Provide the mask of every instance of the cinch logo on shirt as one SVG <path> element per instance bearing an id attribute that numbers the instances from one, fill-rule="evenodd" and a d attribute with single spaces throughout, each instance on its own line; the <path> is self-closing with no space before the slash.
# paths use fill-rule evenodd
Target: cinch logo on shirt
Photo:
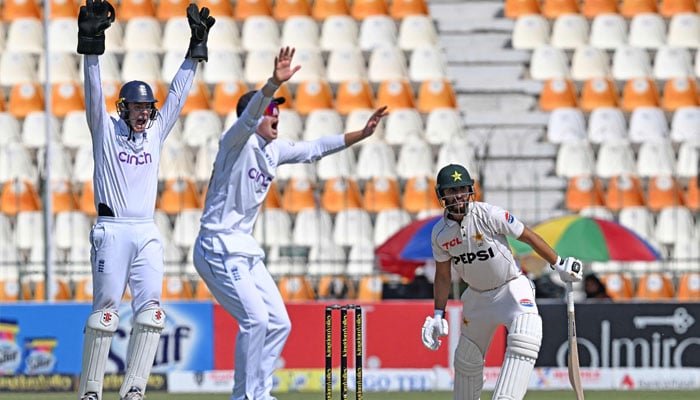
<path id="1" fill-rule="evenodd" d="M 132 165 L 142 165 L 152 163 L 152 155 L 147 152 L 136 154 L 128 154 L 125 152 L 119 152 L 118 157 L 119 161 Z"/>
<path id="2" fill-rule="evenodd" d="M 492 257 L 496 257 L 495 256 L 494 252 L 490 246 L 487 250 L 482 250 L 475 252 L 469 252 L 453 257 L 453 261 L 456 266 L 461 263 L 466 264 L 470 264 L 476 260 L 481 261 L 485 261 Z"/>
<path id="3" fill-rule="evenodd" d="M 248 177 L 258 183 L 262 186 L 264 187 L 268 187 L 268 186 L 272 180 L 272 178 L 268 176 L 266 176 L 263 172 L 258 170 L 255 168 L 251 168 L 248 172 Z"/>

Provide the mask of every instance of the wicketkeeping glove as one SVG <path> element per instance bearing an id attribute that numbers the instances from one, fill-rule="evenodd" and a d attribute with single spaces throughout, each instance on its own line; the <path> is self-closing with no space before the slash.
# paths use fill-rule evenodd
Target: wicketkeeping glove
<path id="1" fill-rule="evenodd" d="M 447 322 L 442 317 L 442 315 L 436 314 L 435 317 L 427 316 L 422 328 L 422 341 L 425 347 L 431 350 L 436 351 L 439 347 L 441 343 L 440 337 L 448 336 L 448 327 Z"/>
<path id="2" fill-rule="evenodd" d="M 578 282 L 582 280 L 582 265 L 581 261 L 575 258 L 571 257 L 564 258 L 558 257 L 557 261 L 554 265 L 550 265 L 550 267 L 558 272 L 560 277 L 562 281 L 567 282 Z"/>
<path id="3" fill-rule="evenodd" d="M 191 3 L 187 9 L 187 17 L 191 30 L 191 37 L 188 51 L 185 58 L 191 58 L 200 61 L 208 61 L 208 54 L 207 43 L 209 30 L 215 24 L 215 18 L 210 15 L 210 11 L 206 6 L 199 10 L 195 4 Z"/>
<path id="4" fill-rule="evenodd" d="M 105 50 L 105 31 L 115 21 L 115 9 L 107 0 L 86 0 L 86 4 L 80 7 L 78 19 L 78 40 L 77 53 L 82 54 L 102 55 Z"/>

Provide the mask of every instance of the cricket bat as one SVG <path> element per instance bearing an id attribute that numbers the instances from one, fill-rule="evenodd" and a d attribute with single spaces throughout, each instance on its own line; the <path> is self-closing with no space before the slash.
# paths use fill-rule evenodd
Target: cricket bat
<path id="1" fill-rule="evenodd" d="M 568 362 L 569 379 L 572 387 L 575 391 L 577 400 L 584 400 L 584 395 L 580 375 L 578 348 L 575 320 L 574 300 L 572 283 L 567 281 L 567 302 L 568 324 L 568 339 L 569 343 Z"/>

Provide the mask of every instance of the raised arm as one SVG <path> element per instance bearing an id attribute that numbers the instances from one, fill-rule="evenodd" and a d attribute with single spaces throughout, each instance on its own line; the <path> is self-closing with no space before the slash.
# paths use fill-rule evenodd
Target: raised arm
<path id="1" fill-rule="evenodd" d="M 221 143 L 221 148 L 230 148 L 247 141 L 250 136 L 255 133 L 265 110 L 270 103 L 275 93 L 280 86 L 291 78 L 302 66 L 292 66 L 295 49 L 288 47 L 283 47 L 275 58 L 274 62 L 272 75 L 261 89 L 256 92 L 247 104 L 245 108 L 236 121 L 224 134 Z"/>
<path id="2" fill-rule="evenodd" d="M 86 0 L 86 4 L 80 7 L 78 19 L 78 39 L 77 52 L 84 55 L 84 84 L 86 112 L 86 117 L 93 139 L 93 144 L 101 142 L 109 116 L 106 107 L 102 90 L 98 56 L 105 52 L 105 30 L 111 26 L 115 19 L 115 9 L 107 0 Z"/>

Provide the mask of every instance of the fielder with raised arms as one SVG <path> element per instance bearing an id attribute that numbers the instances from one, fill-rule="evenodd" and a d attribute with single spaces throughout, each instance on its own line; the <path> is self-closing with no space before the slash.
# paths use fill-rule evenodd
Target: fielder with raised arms
<path id="1" fill-rule="evenodd" d="M 237 120 L 221 137 L 208 188 L 199 234 L 194 245 L 194 261 L 195 267 L 216 299 L 239 323 L 239 331 L 236 341 L 234 383 L 231 400 L 271 400 L 275 364 L 282 351 L 291 329 L 291 324 L 284 302 L 275 282 L 265 266 L 263 250 L 253 236 L 253 227 L 279 165 L 293 163 L 309 163 L 346 148 L 372 135 L 380 121 L 386 115 L 386 107 L 379 108 L 371 115 L 363 129 L 342 134 L 330 133 L 316 140 L 295 142 L 277 138 L 279 117 L 278 105 L 285 101 L 283 97 L 273 98 L 275 91 L 299 70 L 300 66 L 291 67 L 294 54 L 294 48 L 283 47 L 275 58 L 270 79 L 258 90 L 245 93 L 237 103 Z"/>
<path id="2" fill-rule="evenodd" d="M 78 53 L 84 54 L 85 92 L 87 121 L 92 136 L 95 206 L 99 216 L 90 233 L 93 293 L 93 306 L 86 324 L 78 398 L 82 400 L 102 400 L 103 380 L 111 342 L 119 322 L 118 308 L 128 283 L 132 295 L 133 329 L 128 342 L 126 373 L 119 393 L 121 400 L 139 400 L 143 398 L 161 333 L 165 325 L 165 313 L 160 304 L 163 275 L 163 249 L 160 233 L 153 220 L 158 182 L 158 169 L 162 145 L 178 119 L 194 79 L 198 61 L 207 61 L 207 34 L 214 22 L 206 6 L 200 10 L 192 3 L 186 11 L 192 35 L 185 59 L 172 81 L 168 95 L 160 111 L 156 107 L 156 100 L 149 85 L 141 81 L 129 81 L 122 86 L 117 104 L 119 119 L 112 118 L 106 108 L 101 82 L 99 57 L 105 50 L 105 31 L 115 19 L 114 7 L 105 0 L 88 0 L 80 9 L 78 20 Z"/>
<path id="3" fill-rule="evenodd" d="M 436 193 L 444 209 L 444 216 L 434 226 L 431 239 L 436 268 L 434 287 L 435 315 L 427 317 L 422 328 L 422 341 L 428 349 L 437 350 L 441 342 L 439 338 L 448 335 L 447 321 L 443 318 L 451 285 L 451 275 L 453 268 L 469 286 L 460 297 L 463 304 L 461 334 L 454 356 L 454 378 L 453 399 L 458 400 L 479 400 L 484 380 L 483 372 L 485 355 L 496 328 L 503 324 L 508 330 L 506 354 L 492 399 L 520 400 L 524 397 L 540 347 L 542 336 L 542 323 L 535 301 L 533 285 L 514 260 L 506 236 L 511 236 L 529 245 L 558 272 L 562 280 L 572 282 L 581 280 L 581 261 L 570 257 L 562 259 L 542 238 L 502 208 L 486 203 L 474 201 L 474 182 L 464 166 L 452 164 L 442 168 L 437 175 Z"/>

